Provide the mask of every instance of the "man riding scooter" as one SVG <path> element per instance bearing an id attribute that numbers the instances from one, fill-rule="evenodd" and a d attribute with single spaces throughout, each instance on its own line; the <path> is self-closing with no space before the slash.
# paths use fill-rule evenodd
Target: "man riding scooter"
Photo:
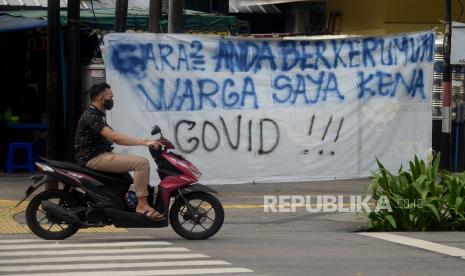
<path id="1" fill-rule="evenodd" d="M 150 169 L 149 161 L 143 157 L 113 153 L 113 142 L 119 145 L 132 146 L 144 146 L 156 148 L 162 146 L 160 142 L 156 141 L 130 137 L 115 131 L 106 123 L 106 111 L 112 109 L 113 105 L 113 94 L 110 86 L 106 83 L 101 83 L 91 86 L 90 93 L 91 106 L 84 111 L 79 120 L 75 138 L 75 148 L 76 160 L 78 164 L 97 171 L 119 173 L 134 171 L 134 186 L 137 199 L 137 203 L 136 212 L 142 214 L 148 218 L 155 220 L 160 220 L 165 218 L 165 216 L 150 206 L 147 199 L 148 195 L 148 188 Z"/>

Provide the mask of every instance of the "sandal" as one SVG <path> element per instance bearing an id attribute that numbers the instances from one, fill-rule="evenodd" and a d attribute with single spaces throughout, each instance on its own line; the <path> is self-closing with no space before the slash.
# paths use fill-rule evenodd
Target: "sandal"
<path id="1" fill-rule="evenodd" d="M 142 215 L 149 219 L 157 221 L 160 220 L 164 220 L 165 218 L 165 216 L 154 209 L 153 208 L 149 208 L 143 212 L 137 212 L 137 213 Z"/>

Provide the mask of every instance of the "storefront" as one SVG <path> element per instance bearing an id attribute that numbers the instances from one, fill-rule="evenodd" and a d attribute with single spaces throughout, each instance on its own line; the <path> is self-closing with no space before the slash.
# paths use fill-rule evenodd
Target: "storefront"
<path id="1" fill-rule="evenodd" d="M 47 71 L 46 66 L 46 34 L 45 29 L 47 25 L 46 21 L 38 19 L 19 18 L 6 15 L 0 15 L 0 71 L 0 77 L 2 100 L 0 104 L 0 126 L 2 135 L 0 135 L 0 165 L 3 169 L 7 151 L 8 143 L 15 142 L 25 142 L 32 143 L 35 155 L 44 155 L 45 149 L 45 131 L 47 126 L 45 120 Z"/>

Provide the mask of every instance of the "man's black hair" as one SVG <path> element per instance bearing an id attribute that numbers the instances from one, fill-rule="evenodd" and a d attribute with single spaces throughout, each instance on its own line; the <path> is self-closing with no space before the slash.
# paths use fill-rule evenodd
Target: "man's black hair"
<path id="1" fill-rule="evenodd" d="M 91 102 L 92 101 L 94 101 L 96 97 L 100 95 L 101 93 L 105 91 L 105 89 L 109 89 L 111 88 L 109 84 L 105 83 L 97 83 L 99 84 L 94 84 L 90 89 L 89 94 Z"/>

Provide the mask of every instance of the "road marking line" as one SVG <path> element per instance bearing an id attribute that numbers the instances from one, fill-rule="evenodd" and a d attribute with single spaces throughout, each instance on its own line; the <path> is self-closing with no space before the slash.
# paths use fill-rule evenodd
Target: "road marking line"
<path id="1" fill-rule="evenodd" d="M 181 269 L 159 270 L 132 271 L 99 271 L 73 272 L 47 273 L 28 273 L 28 275 L 35 276 L 81 276 L 84 274 L 87 276 L 121 276 L 132 275 L 136 276 L 157 275 L 194 275 L 211 274 L 234 273 L 249 273 L 254 271 L 249 269 L 243 268 L 204 268 L 200 269 Z M 8 274 L 11 276 L 24 276 L 24 274 Z"/>
<path id="2" fill-rule="evenodd" d="M 103 269 L 136 268 L 159 267 L 166 267 L 173 266 L 171 267 L 182 266 L 203 266 L 230 265 L 230 263 L 224 261 L 216 260 L 201 260 L 197 261 L 172 261 L 158 262 L 120 263 L 108 263 L 76 264 L 54 265 L 46 264 L 48 265 L 40 265 L 18 266 L 8 266 L 0 267 L 0 272 L 9 272 L 32 271 L 57 270 L 90 270 Z"/>
<path id="3" fill-rule="evenodd" d="M 0 244 L 18 243 L 26 243 L 43 242 L 47 242 L 47 241 L 42 239 L 36 238 L 38 239 L 22 239 L 4 240 L 0 240 Z"/>
<path id="4" fill-rule="evenodd" d="M 165 252 L 185 252 L 191 250 L 186 248 L 180 247 L 174 247 L 168 248 L 164 248 L 144 248 L 122 249 L 117 249 L 97 250 L 93 249 L 87 250 L 65 250 L 55 251 L 49 250 L 51 251 L 20 251 L 4 252 L 0 252 L 0 257 L 27 256 L 36 256 L 40 255 L 44 256 L 49 255 L 67 255 L 90 254 L 111 254 L 134 253 L 142 253 Z"/>
<path id="5" fill-rule="evenodd" d="M 440 244 L 419 239 L 411 238 L 390 233 L 358 233 L 361 235 L 379 239 L 391 242 L 409 246 L 426 250 L 443 254 L 455 257 L 461 257 L 465 259 L 465 250 L 460 248 L 453 247 Z"/>
<path id="6" fill-rule="evenodd" d="M 156 241 L 147 241 L 145 242 L 130 242 L 98 243 L 57 243 L 39 244 L 17 245 L 0 245 L 0 250 L 7 250 L 30 249 L 38 249 L 36 248 L 44 249 L 48 248 L 52 249 L 59 248 L 66 248 L 73 247 L 71 248 L 82 247 L 100 247 L 98 248 L 107 247 L 118 247 L 141 246 L 151 246 L 168 245 L 172 244 L 168 242 Z"/>
<path id="7" fill-rule="evenodd" d="M 109 226 L 100 227 L 96 227 L 84 228 L 79 229 L 79 233 L 126 233 L 129 231 L 125 228 L 116 227 L 112 225 Z"/>
<path id="8" fill-rule="evenodd" d="M 308 207 L 313 209 L 320 208 L 331 208 L 335 205 L 329 204 L 280 204 L 282 205 L 276 204 L 265 204 L 267 205 L 261 204 L 228 204 L 223 206 L 224 209 L 255 209 L 274 208 L 278 209 L 289 208 L 304 208 Z M 354 208 L 358 206 L 355 204 L 348 203 L 344 203 L 343 202 L 342 207 L 349 208 Z M 374 203 L 369 203 L 366 205 L 371 206 L 375 206 Z"/>
<path id="9" fill-rule="evenodd" d="M 149 255 L 120 255 L 98 256 L 84 256 L 62 257 L 58 257 L 54 256 L 42 258 L 26 258 L 20 259 L 16 258 L 8 259 L 4 259 L 0 260 L 0 264 L 8 264 L 12 265 L 24 263 L 24 264 L 31 263 L 40 263 L 42 262 L 53 263 L 85 261 L 113 261 L 136 260 L 150 260 L 173 259 L 184 259 L 205 258 L 209 258 L 209 256 L 201 254 L 151 254 Z"/>

